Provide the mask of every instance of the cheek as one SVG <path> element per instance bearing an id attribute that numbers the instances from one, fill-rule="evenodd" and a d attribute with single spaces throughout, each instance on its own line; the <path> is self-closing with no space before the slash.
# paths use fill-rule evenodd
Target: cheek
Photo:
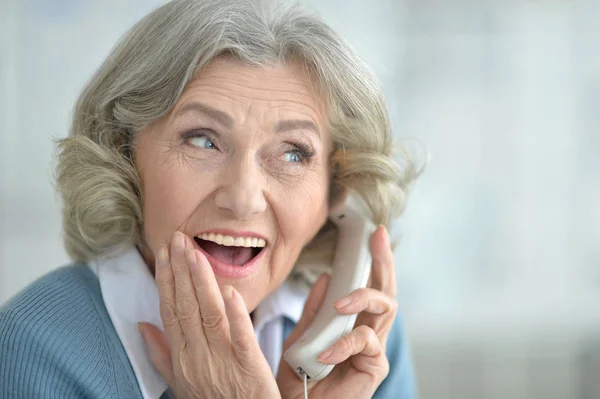
<path id="1" fill-rule="evenodd" d="M 183 228 L 190 218 L 196 208 L 209 193 L 212 185 L 211 177 L 212 173 L 206 176 L 198 170 L 178 161 L 170 163 L 157 162 L 155 167 L 149 167 L 145 169 L 143 181 L 143 194 L 144 202 L 143 206 L 144 236 L 147 243 L 154 252 L 161 244 L 170 242 L 173 232 Z"/>
<path id="2" fill-rule="evenodd" d="M 327 197 L 328 178 L 321 178 L 308 184 L 301 184 L 292 190 L 283 198 L 276 199 L 275 204 L 279 209 L 277 213 L 283 237 L 282 237 L 285 242 L 286 250 L 292 250 L 296 256 L 301 250 L 316 234 L 326 220 L 328 208 Z"/>

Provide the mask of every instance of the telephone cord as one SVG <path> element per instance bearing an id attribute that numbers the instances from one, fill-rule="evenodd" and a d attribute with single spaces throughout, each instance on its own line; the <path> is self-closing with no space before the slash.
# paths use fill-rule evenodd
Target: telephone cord
<path id="1" fill-rule="evenodd" d="M 307 377 L 308 379 L 307 374 L 305 374 L 303 375 L 304 387 L 304 398 L 307 399 L 308 399 L 308 394 Z"/>

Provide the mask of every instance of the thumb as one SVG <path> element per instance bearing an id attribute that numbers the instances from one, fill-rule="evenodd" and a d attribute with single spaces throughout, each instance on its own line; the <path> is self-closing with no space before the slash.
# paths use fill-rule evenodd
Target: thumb
<path id="1" fill-rule="evenodd" d="M 298 340 L 311 324 L 317 313 L 325 296 L 326 291 L 329 283 L 330 277 L 327 273 L 322 273 L 313 285 L 304 307 L 302 315 L 294 330 L 290 334 L 286 340 L 283 347 L 283 352 L 285 352 L 292 344 Z"/>
<path id="2" fill-rule="evenodd" d="M 170 348 L 165 334 L 157 327 L 150 323 L 140 322 L 138 325 L 139 330 L 148 349 L 150 358 L 155 368 L 162 376 L 166 381 L 170 387 L 174 381 L 173 366 L 172 368 Z"/>

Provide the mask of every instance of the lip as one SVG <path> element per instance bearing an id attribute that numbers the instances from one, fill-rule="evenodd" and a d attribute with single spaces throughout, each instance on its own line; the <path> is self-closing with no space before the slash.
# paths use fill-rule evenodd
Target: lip
<path id="1" fill-rule="evenodd" d="M 223 262 L 213 257 L 208 253 L 197 243 L 195 239 L 192 240 L 196 249 L 197 249 L 204 254 L 211 266 L 215 275 L 225 278 L 232 279 L 240 279 L 248 276 L 257 270 L 258 266 L 266 251 L 266 246 L 253 258 L 244 265 L 234 265 Z M 234 235 L 230 233 L 220 233 L 223 234 Z M 218 232 L 215 230 L 211 230 L 211 232 Z"/>
<path id="2" fill-rule="evenodd" d="M 211 230 L 200 231 L 202 232 L 195 233 L 194 237 L 200 237 L 201 234 L 206 233 L 212 233 L 232 236 L 235 237 L 255 237 L 264 239 L 268 244 L 268 241 L 266 237 L 262 235 L 252 231 L 240 231 L 225 229 L 209 229 Z"/>

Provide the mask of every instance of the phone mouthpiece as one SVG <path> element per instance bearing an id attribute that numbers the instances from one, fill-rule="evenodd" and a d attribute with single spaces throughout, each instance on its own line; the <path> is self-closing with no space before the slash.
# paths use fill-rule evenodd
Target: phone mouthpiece
<path id="1" fill-rule="evenodd" d="M 318 361 L 317 357 L 353 329 L 357 315 L 341 315 L 336 312 L 333 306 L 334 302 L 360 288 L 366 287 L 370 273 L 372 260 L 369 248 L 370 238 L 375 229 L 368 208 L 361 198 L 353 193 L 349 193 L 341 205 L 330 211 L 330 218 L 338 227 L 338 240 L 330 282 L 324 299 L 312 323 L 305 332 L 284 354 L 284 358 L 302 380 L 305 375 L 313 381 L 323 379 L 330 373 L 334 366 L 324 364 Z"/>

